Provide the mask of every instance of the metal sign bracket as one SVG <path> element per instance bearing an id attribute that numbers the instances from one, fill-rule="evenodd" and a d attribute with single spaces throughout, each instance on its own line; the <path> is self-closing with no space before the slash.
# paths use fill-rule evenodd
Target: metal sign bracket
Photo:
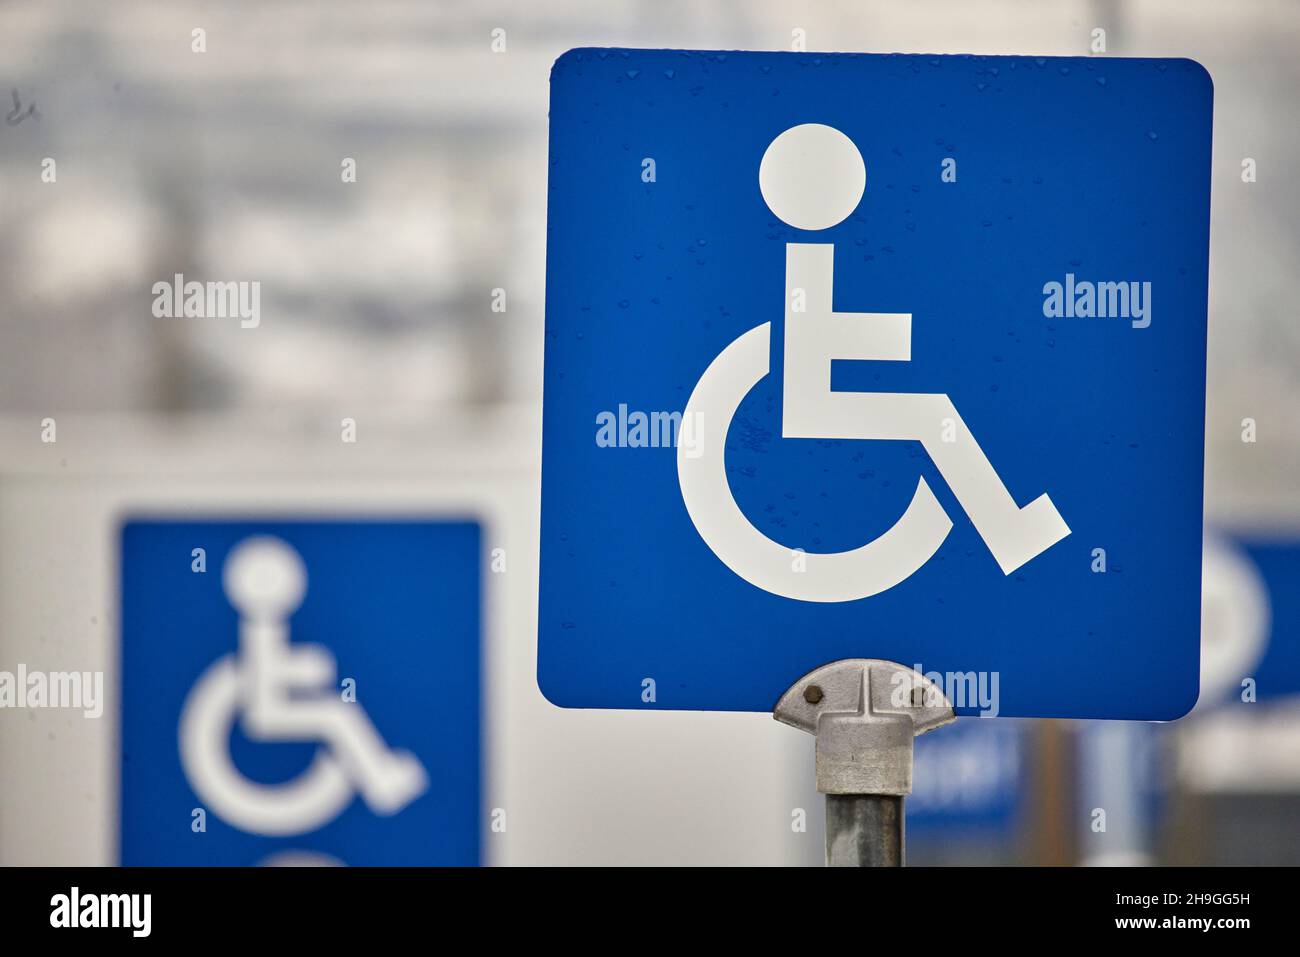
<path id="1" fill-rule="evenodd" d="M 772 713 L 777 721 L 813 734 L 816 740 L 816 778 L 818 791 L 826 795 L 826 862 L 828 866 L 902 866 L 905 860 L 903 799 L 912 792 L 913 738 L 956 720 L 952 704 L 940 686 L 913 669 L 894 662 L 874 659 L 844 659 L 818 668 L 799 679 L 781 696 Z"/>

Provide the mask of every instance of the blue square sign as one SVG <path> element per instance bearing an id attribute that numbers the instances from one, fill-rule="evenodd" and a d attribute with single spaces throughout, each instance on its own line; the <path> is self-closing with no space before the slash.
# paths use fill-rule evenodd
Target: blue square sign
<path id="1" fill-rule="evenodd" d="M 755 53 L 578 49 L 559 58 L 551 74 L 549 189 L 538 675 L 542 691 L 559 706 L 767 711 L 803 673 L 842 658 L 885 658 L 980 690 L 955 702 L 959 714 L 1174 719 L 1197 700 L 1212 91 L 1207 71 L 1191 60 Z"/>
<path id="2" fill-rule="evenodd" d="M 140 521 L 130 521 L 122 531 L 121 792 L 121 862 L 126 865 L 232 865 L 310 863 L 364 865 L 474 865 L 480 858 L 480 526 L 463 521 Z"/>

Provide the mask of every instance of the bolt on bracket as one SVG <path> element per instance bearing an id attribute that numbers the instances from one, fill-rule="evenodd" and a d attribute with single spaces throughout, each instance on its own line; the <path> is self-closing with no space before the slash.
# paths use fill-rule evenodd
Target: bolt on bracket
<path id="1" fill-rule="evenodd" d="M 875 659 L 844 659 L 815 669 L 794 683 L 778 701 L 772 714 L 777 721 L 814 734 L 816 741 L 816 778 L 818 791 L 828 795 L 854 794 L 904 796 L 912 791 L 913 738 L 956 720 L 951 702 L 939 686 L 913 669 L 894 662 Z"/>

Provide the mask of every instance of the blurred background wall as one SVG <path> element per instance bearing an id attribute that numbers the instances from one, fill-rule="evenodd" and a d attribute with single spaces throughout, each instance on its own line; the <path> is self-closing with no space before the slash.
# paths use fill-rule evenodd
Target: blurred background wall
<path id="1" fill-rule="evenodd" d="M 809 50 L 1088 55 L 1094 27 L 1107 30 L 1107 56 L 1192 56 L 1216 80 L 1206 517 L 1235 541 L 1300 542 L 1300 330 L 1292 287 L 1300 271 L 1295 94 L 1300 78 L 1300 7 L 1290 0 L 795 2 L 305 2 L 149 2 L 0 4 L 0 393 L 0 669 L 18 661 L 114 663 L 116 571 L 112 538 L 125 509 L 481 508 L 526 557 L 535 544 L 545 231 L 547 74 L 554 58 L 575 45 L 787 50 L 800 30 Z M 622 715 L 612 719 L 548 709 L 531 680 L 534 556 L 493 587 L 492 673 L 502 718 L 494 725 L 489 801 L 509 801 L 530 824 L 492 851 L 496 861 L 813 863 L 820 857 L 810 743 L 756 715 Z M 949 803 L 1014 767 L 1018 806 L 954 832 L 918 819 L 914 857 L 943 861 L 1300 861 L 1300 735 L 1294 695 L 1237 702 L 1234 679 L 1265 659 L 1262 648 L 1229 668 L 1234 693 L 1153 741 L 1089 740 L 1087 728 L 1026 721 L 1014 761 L 1004 740 L 953 759 L 972 783 Z M 0 863 L 113 861 L 115 729 L 0 710 Z M 261 325 L 155 319 L 152 285 L 181 272 L 187 280 L 260 281 Z M 1120 843 L 1089 831 L 1090 787 L 1120 788 L 1137 822 Z M 1140 755 L 1116 783 L 1098 779 L 1114 753 Z M 1289 617 L 1268 622 L 1274 641 L 1297 642 L 1300 624 Z M 354 417 L 363 438 L 354 450 L 339 448 L 341 418 Z M 809 807 L 811 836 L 791 835 L 790 810 Z M 58 443 L 40 441 L 45 418 L 58 420 Z M 918 791 L 954 774 L 918 771 Z M 1257 161 L 1257 182 L 1242 182 L 1242 159 Z M 1242 443 L 1244 418 L 1257 422 L 1258 441 Z M 1062 117 L 1062 137 L 1087 137 Z M 943 808 L 942 788 L 918 804 Z"/>

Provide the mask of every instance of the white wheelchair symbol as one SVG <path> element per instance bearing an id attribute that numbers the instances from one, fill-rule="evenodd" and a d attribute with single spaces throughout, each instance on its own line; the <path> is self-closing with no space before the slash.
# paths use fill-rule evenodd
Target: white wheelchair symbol
<path id="1" fill-rule="evenodd" d="M 419 760 L 408 752 L 389 750 L 359 703 L 345 702 L 338 694 L 336 660 L 324 646 L 289 642 L 288 619 L 306 595 L 307 575 L 299 554 L 281 539 L 255 536 L 240 543 L 228 556 L 222 572 L 226 595 L 240 615 L 237 655 L 226 655 L 209 666 L 188 694 L 180 719 L 179 742 L 183 769 L 196 794 L 221 818 L 244 831 L 268 835 L 302 834 L 325 825 L 344 810 L 358 790 L 372 812 L 386 816 L 398 812 L 427 789 L 427 776 Z M 296 778 L 274 786 L 249 780 L 237 769 L 229 753 L 230 734 L 237 716 L 246 735 L 257 742 L 322 741 L 310 766 Z"/>
<path id="2" fill-rule="evenodd" d="M 831 360 L 911 360 L 911 314 L 835 312 L 832 305 L 834 245 L 787 243 L 782 437 L 789 438 L 920 441 L 1003 571 L 1007 575 L 1071 533 L 1047 494 L 1019 508 L 962 420 L 948 394 L 839 392 L 831 390 Z M 731 494 L 725 467 L 725 444 L 730 423 L 744 397 L 769 371 L 770 323 L 763 323 L 738 336 L 708 365 L 689 398 L 682 422 L 692 441 L 678 443 L 678 477 L 686 510 L 703 540 L 725 565 L 746 581 L 773 594 L 804 601 L 843 602 L 878 594 L 906 580 L 937 552 L 953 524 L 922 476 L 903 515 L 884 534 L 854 550 L 808 555 L 805 569 L 798 570 L 790 549 L 768 538 L 748 521 Z M 838 224 L 856 209 L 865 189 L 866 169 L 858 147 L 839 130 L 820 124 L 803 124 L 780 133 L 767 148 L 759 168 L 759 186 L 767 206 L 783 221 L 801 230 L 823 230 Z"/>

